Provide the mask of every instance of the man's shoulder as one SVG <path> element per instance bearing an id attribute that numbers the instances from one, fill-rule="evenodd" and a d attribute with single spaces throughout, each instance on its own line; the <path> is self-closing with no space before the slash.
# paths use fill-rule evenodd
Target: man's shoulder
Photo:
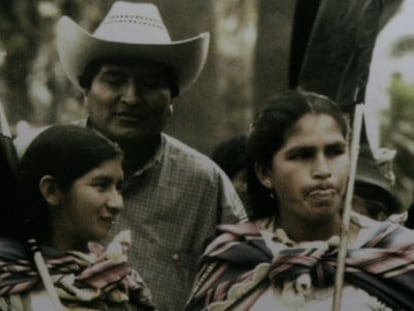
<path id="1" fill-rule="evenodd" d="M 221 171 L 217 164 L 204 154 L 200 152 L 181 141 L 167 134 L 162 134 L 165 138 L 166 143 L 165 147 L 165 151 L 166 155 L 172 159 L 177 160 L 187 167 L 191 167 L 198 170 L 217 174 L 221 174 Z"/>
<path id="2" fill-rule="evenodd" d="M 201 158 L 205 158 L 209 160 L 206 155 L 205 155 L 178 139 L 167 134 L 163 133 L 163 135 L 165 138 L 167 148 L 168 148 L 172 151 L 174 151 L 185 156 L 190 157 Z"/>

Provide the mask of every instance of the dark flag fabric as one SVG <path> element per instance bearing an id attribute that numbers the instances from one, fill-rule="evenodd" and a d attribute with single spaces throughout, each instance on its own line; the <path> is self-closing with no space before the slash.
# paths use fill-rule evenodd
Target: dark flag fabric
<path id="1" fill-rule="evenodd" d="M 369 69 L 377 35 L 395 13 L 403 0 L 297 0 L 292 39 L 290 73 L 290 87 L 299 87 L 326 95 L 338 103 L 344 111 L 352 113 L 355 104 L 364 102 L 366 84 L 368 79 Z"/>

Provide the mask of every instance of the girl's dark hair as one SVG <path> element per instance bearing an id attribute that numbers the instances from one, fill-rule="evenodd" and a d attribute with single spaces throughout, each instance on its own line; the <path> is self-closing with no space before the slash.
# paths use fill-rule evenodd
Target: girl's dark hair
<path id="1" fill-rule="evenodd" d="M 254 168 L 255 163 L 264 168 L 271 168 L 273 156 L 279 151 L 286 142 L 289 136 L 291 129 L 298 120 L 307 114 L 326 114 L 332 116 L 336 121 L 344 137 L 348 140 L 349 132 L 349 126 L 348 121 L 337 105 L 327 97 L 315 93 L 302 90 L 288 90 L 277 94 L 270 98 L 265 108 L 257 114 L 252 124 L 251 130 L 248 136 L 246 149 L 248 156 L 247 191 L 248 201 L 248 214 L 252 220 L 271 216 L 277 214 L 277 199 L 270 197 L 270 190 L 263 186 L 258 179 Z"/>
<path id="2" fill-rule="evenodd" d="M 95 131 L 74 125 L 58 125 L 47 128 L 34 139 L 24 154 L 19 164 L 19 178 L 21 190 L 20 218 L 24 223 L 25 229 L 21 233 L 21 238 L 33 237 L 42 239 L 45 235 L 49 234 L 50 226 L 50 210 L 39 189 L 39 180 L 46 175 L 50 175 L 54 177 L 62 191 L 68 191 L 75 181 L 104 162 L 122 156 L 122 151 L 117 145 Z"/>

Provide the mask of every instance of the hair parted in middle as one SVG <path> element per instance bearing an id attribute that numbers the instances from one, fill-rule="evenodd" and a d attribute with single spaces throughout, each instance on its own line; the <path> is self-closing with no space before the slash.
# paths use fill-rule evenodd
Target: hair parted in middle
<path id="1" fill-rule="evenodd" d="M 349 140 L 350 132 L 349 120 L 336 103 L 327 97 L 316 93 L 303 90 L 286 90 L 272 96 L 268 101 L 264 109 L 257 113 L 251 125 L 250 132 L 247 139 L 246 150 L 248 157 L 248 174 L 247 178 L 248 214 L 251 220 L 277 215 L 277 194 L 270 195 L 269 190 L 261 184 L 256 175 L 255 168 L 256 164 L 264 168 L 270 168 L 272 164 L 272 160 L 275 154 L 281 149 L 288 139 L 291 130 L 298 120 L 308 114 L 326 114 L 332 117 L 336 121 L 341 132 L 346 140 Z"/>

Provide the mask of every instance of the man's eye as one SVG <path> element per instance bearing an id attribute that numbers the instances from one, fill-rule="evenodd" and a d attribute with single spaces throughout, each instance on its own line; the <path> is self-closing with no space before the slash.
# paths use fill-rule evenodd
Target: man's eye
<path id="1" fill-rule="evenodd" d="M 152 79 L 150 80 L 144 80 L 140 82 L 141 86 L 147 88 L 155 89 L 162 88 L 168 86 L 168 84 L 163 82 L 164 81 Z"/>
<path id="2" fill-rule="evenodd" d="M 107 77 L 103 77 L 102 80 L 105 84 L 106 83 L 113 85 L 119 85 L 123 83 L 124 83 L 125 80 L 126 79 L 120 76 L 105 76 Z"/>

